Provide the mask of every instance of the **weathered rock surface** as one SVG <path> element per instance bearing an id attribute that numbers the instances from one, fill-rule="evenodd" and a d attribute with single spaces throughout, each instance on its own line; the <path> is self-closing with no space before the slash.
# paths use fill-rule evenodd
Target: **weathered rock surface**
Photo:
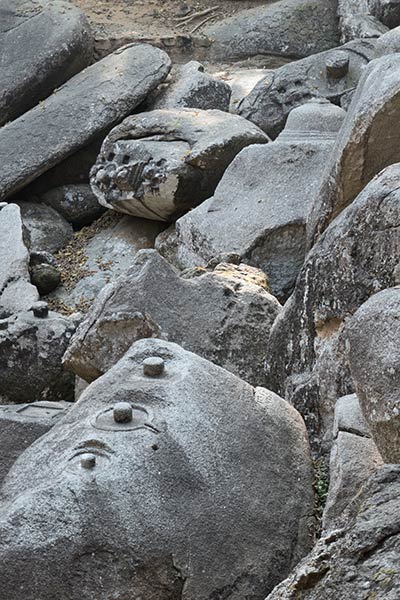
<path id="1" fill-rule="evenodd" d="M 172 80 L 165 88 L 160 90 L 153 102 L 150 102 L 149 109 L 199 108 L 204 110 L 215 109 L 225 111 L 229 110 L 231 94 L 231 89 L 229 85 L 223 81 L 217 79 L 204 72 L 204 66 L 200 63 L 196 61 L 191 61 L 184 65 L 177 67 L 176 72 L 172 76 Z"/>
<path id="2" fill-rule="evenodd" d="M 246 146 L 256 143 L 266 143 L 269 139 L 259 128 L 240 117 L 216 110 L 208 111 L 180 109 L 153 111 L 132 116 L 112 130 L 105 140 L 97 161 L 91 172 L 91 183 L 93 191 L 102 205 L 134 216 L 164 221 L 172 220 L 212 195 L 226 168 L 236 155 Z"/>
<path id="3" fill-rule="evenodd" d="M 323 97 L 336 104 L 340 104 L 342 98 L 355 88 L 365 65 L 375 57 L 375 40 L 357 40 L 340 47 L 290 63 L 268 73 L 256 85 L 249 95 L 243 99 L 237 110 L 238 114 L 256 124 L 271 137 L 275 138 L 284 128 L 288 115 L 292 109 L 304 104 L 314 97 L 318 98 Z"/>
<path id="4" fill-rule="evenodd" d="M 6 405 L 0 406 L 0 487 L 10 468 L 23 451 L 37 439 L 46 433 L 56 423 L 58 418 L 64 415 L 71 404 L 64 402 L 54 402 L 43 401 L 30 404 L 22 405 Z"/>
<path id="5" fill-rule="evenodd" d="M 0 318 L 5 318 L 18 311 L 29 310 L 31 306 L 39 297 L 37 289 L 30 283 L 29 268 L 29 254 L 26 244 L 28 240 L 22 221 L 19 207 L 13 203 L 0 208 Z"/>
<path id="6" fill-rule="evenodd" d="M 0 321 L 0 403 L 25 403 L 43 400 L 55 401 L 62 400 L 73 400 L 74 379 L 71 373 L 65 370 L 62 365 L 61 360 L 76 326 L 74 320 L 65 318 L 55 313 L 49 313 L 48 317 L 41 318 L 36 316 L 31 312 L 23 312 Z"/>
<path id="7" fill-rule="evenodd" d="M 382 23 L 391 29 L 396 27 L 400 25 L 400 4 L 399 0 L 369 0 L 369 4 L 370 8 L 372 14 L 378 18 Z"/>
<path id="8" fill-rule="evenodd" d="M 101 375 L 117 362 L 134 342 L 143 337 L 161 336 L 223 367 L 255 385 L 264 382 L 263 366 L 265 359 L 265 340 L 281 307 L 278 301 L 266 291 L 266 280 L 264 274 L 246 265 L 219 264 L 211 273 L 203 269 L 198 269 L 182 278 L 156 251 L 142 251 L 128 273 L 103 290 L 73 338 L 64 358 L 64 364 L 85 380 L 90 381 Z"/>
<path id="9" fill-rule="evenodd" d="M 92 58 L 92 38 L 90 27 L 84 14 L 77 8 L 69 3 L 60 1 L 46 2 L 42 0 L 2 0 L 0 6 L 0 49 L 1 59 L 0 82 L 0 126 L 14 119 L 35 106 L 41 100 L 47 97 L 51 92 L 88 65 Z"/>
<path id="10" fill-rule="evenodd" d="M 91 190 L 88 184 L 72 184 L 52 189 L 44 194 L 41 200 L 50 206 L 54 209 L 76 228 L 79 228 L 90 224 L 105 212 L 105 208 L 99 204 L 96 197 Z"/>
<path id="11" fill-rule="evenodd" d="M 120 121 L 145 99 L 148 93 L 164 80 L 170 70 L 170 60 L 164 52 L 146 44 L 137 44 L 124 47 L 77 74 L 41 104 L 5 126 L 0 131 L 0 160 L 2 167 L 0 179 L 0 198 L 5 198 L 22 188 L 61 161 L 91 142 L 101 133 L 105 133 Z"/>
<path id="12" fill-rule="evenodd" d="M 58 287 L 61 282 L 61 274 L 57 267 L 47 263 L 40 263 L 30 267 L 30 274 L 32 283 L 37 287 L 40 297 L 48 294 Z"/>
<path id="13" fill-rule="evenodd" d="M 361 38 L 377 38 L 389 29 L 384 24 L 379 21 L 377 17 L 372 15 L 370 9 L 370 0 L 338 0 L 338 12 L 342 43 Z"/>
<path id="14" fill-rule="evenodd" d="M 376 40 L 375 44 L 376 48 L 376 56 L 380 57 L 388 54 L 400 52 L 400 27 L 396 27 L 395 29 L 389 31 Z"/>
<path id="15" fill-rule="evenodd" d="M 322 537 L 308 557 L 301 561 L 289 578 L 276 587 L 274 591 L 268 596 L 268 600 L 335 600 L 339 598 L 353 599 L 396 600 L 400 593 L 400 579 L 398 565 L 398 559 L 400 551 L 400 465 L 387 465 L 380 468 L 367 482 L 362 493 L 355 498 L 348 520 L 341 529 Z"/>
<path id="16" fill-rule="evenodd" d="M 365 417 L 368 422 L 374 439 L 385 461 L 389 463 L 400 463 L 400 294 L 400 286 L 377 293 L 360 307 L 348 324 L 347 331 L 350 346 L 349 357 L 351 372 Z"/>
<path id="17" fill-rule="evenodd" d="M 291 59 L 304 57 L 330 48 L 338 45 L 338 35 L 335 3 L 328 0 L 281 0 L 272 4 L 241 11 L 235 15 L 216 24 L 206 27 L 202 32 L 213 42 L 209 51 L 212 59 L 222 61 L 237 60 L 257 55 L 270 55 L 286 57 Z"/>
<path id="18" fill-rule="evenodd" d="M 215 192 L 214 196 L 176 222 L 176 234 L 158 245 L 159 250 L 179 267 L 190 267 L 206 263 L 216 255 L 231 252 L 239 254 L 244 261 L 263 270 L 267 275 L 272 292 L 281 300 L 285 300 L 292 290 L 305 256 L 306 222 L 320 185 L 326 162 L 332 149 L 335 137 L 345 115 L 343 110 L 323 101 L 309 103 L 292 111 L 286 128 L 283 133 L 274 143 L 262 146 L 254 145 L 242 151 L 229 166 Z"/>
<path id="19" fill-rule="evenodd" d="M 311 246 L 329 223 L 342 210 L 349 205 L 374 176 L 387 166 L 400 161 L 400 147 L 397 143 L 400 133 L 400 55 L 392 54 L 375 60 L 366 67 L 355 94 L 328 164 L 326 174 L 311 215 L 308 230 L 309 245 Z"/>
<path id="20" fill-rule="evenodd" d="M 205 600 L 224 596 L 234 600 L 258 600 L 274 586 L 310 547 L 309 526 L 313 508 L 312 469 L 304 423 L 296 411 L 276 395 L 261 388 L 255 389 L 226 371 L 176 345 L 158 340 L 138 341 L 108 373 L 88 387 L 64 418 L 17 460 L 1 490 L 0 519 L 0 595 L 9 600 L 47 600 L 68 596 L 69 600 L 85 597 L 106 598 L 114 595 L 151 600 Z M 161 375 L 150 375 L 149 364 L 161 366 Z"/>
<path id="21" fill-rule="evenodd" d="M 279 315 L 272 330 L 267 353 L 269 377 L 268 385 L 292 402 L 303 414 L 313 435 L 313 443 L 319 444 L 325 434 L 328 443 L 332 425 L 333 408 L 337 398 L 354 391 L 347 363 L 346 350 L 345 321 L 371 296 L 380 290 L 396 285 L 396 269 L 400 255 L 400 238 L 397 225 L 400 221 L 400 164 L 387 168 L 372 181 L 350 206 L 333 221 L 310 252 L 299 275 L 294 292 Z"/>
<path id="22" fill-rule="evenodd" d="M 41 203 L 20 201 L 18 204 L 20 208 L 23 224 L 29 235 L 29 249 L 33 252 L 47 252 L 51 253 L 55 252 L 64 246 L 71 238 L 73 234 L 73 230 L 71 226 L 61 214 L 51 207 Z"/>

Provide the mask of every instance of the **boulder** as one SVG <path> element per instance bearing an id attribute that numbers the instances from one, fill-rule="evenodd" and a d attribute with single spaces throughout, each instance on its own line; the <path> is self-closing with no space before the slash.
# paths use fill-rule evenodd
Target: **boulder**
<path id="1" fill-rule="evenodd" d="M 395 29 L 391 30 L 378 38 L 375 43 L 376 49 L 376 56 L 379 57 L 389 54 L 396 53 L 400 52 L 400 27 L 396 27 Z"/>
<path id="2" fill-rule="evenodd" d="M 281 307 L 278 301 L 266 291 L 266 280 L 264 274 L 247 265 L 219 264 L 214 270 L 196 269 L 182 277 L 155 251 L 149 250 L 140 252 L 132 268 L 114 283 L 103 290 L 73 338 L 64 358 L 64 364 L 85 380 L 91 381 L 104 373 L 120 359 L 134 341 L 143 337 L 161 336 L 223 367 L 255 385 L 264 382 L 263 365 L 265 358 L 265 340 Z"/>
<path id="3" fill-rule="evenodd" d="M 91 190 L 88 184 L 72 184 L 54 188 L 41 197 L 42 202 L 52 207 L 77 229 L 90 224 L 105 212 L 105 208 L 99 204 L 96 197 Z"/>
<path id="4" fill-rule="evenodd" d="M 355 39 L 366 38 L 377 38 L 389 30 L 387 27 L 379 21 L 377 17 L 372 15 L 370 11 L 370 4 L 371 0 L 338 0 L 338 8 L 339 24 L 341 35 L 341 42 L 344 43 Z"/>
<path id="5" fill-rule="evenodd" d="M 35 252 L 44 252 L 53 253 L 65 246 L 72 237 L 73 233 L 73 229 L 63 216 L 51 207 L 41 203 L 20 201 L 18 204 L 20 208 L 23 223 L 29 234 L 30 243 L 29 244 L 30 251 Z"/>
<path id="6" fill-rule="evenodd" d="M 32 283 L 37 287 L 40 297 L 48 294 L 58 287 L 61 282 L 61 276 L 60 272 L 56 266 L 46 263 L 40 263 L 30 267 L 30 274 Z"/>
<path id="7" fill-rule="evenodd" d="M 111 131 L 104 142 L 99 156 L 91 172 L 91 183 L 93 191 L 102 205 L 134 216 L 162 221 L 172 220 L 200 203 L 213 193 L 226 168 L 240 150 L 251 144 L 268 142 L 268 138 L 259 128 L 240 117 L 216 110 L 207 111 L 184 109 L 157 110 L 128 117 L 125 121 Z"/>
<path id="8" fill-rule="evenodd" d="M 266 145 L 253 145 L 241 152 L 229 166 L 215 192 L 214 196 L 177 221 L 176 234 L 156 247 L 181 267 L 190 267 L 205 263 L 220 253 L 233 252 L 239 254 L 244 261 L 264 271 L 267 275 L 272 292 L 281 301 L 285 300 L 291 292 L 305 256 L 306 223 L 320 185 L 326 162 L 332 149 L 335 137 L 345 115 L 344 111 L 323 100 L 309 103 L 292 111 L 285 130 L 274 143 Z"/>
<path id="9" fill-rule="evenodd" d="M 120 121 L 145 99 L 148 93 L 164 80 L 170 70 L 170 60 L 164 52 L 146 44 L 137 44 L 124 47 L 77 74 L 42 103 L 0 130 L 0 160 L 2 167 L 0 178 L 0 198 L 4 199 L 19 190 L 70 155 L 94 141 L 100 134 L 104 134 Z"/>
<path id="10" fill-rule="evenodd" d="M 372 14 L 378 18 L 384 25 L 392 29 L 400 25 L 400 0 L 369 0 L 369 4 L 370 8 Z"/>
<path id="11" fill-rule="evenodd" d="M 87 388 L 65 417 L 21 456 L 10 471 L 0 493 L 0 596 L 9 600 L 40 600 L 96 598 L 145 598 L 149 600 L 204 600 L 225 596 L 234 600 L 262 598 L 310 548 L 313 505 L 312 466 L 304 423 L 296 411 L 282 399 L 261 387 L 256 389 L 226 371 L 172 343 L 156 340 L 138 341 L 114 367 Z"/>
<path id="12" fill-rule="evenodd" d="M 5 404 L 12 403 L 19 404 L 45 400 L 54 401 L 74 399 L 74 376 L 63 368 L 61 360 L 76 326 L 74 319 L 68 319 L 56 313 L 48 313 L 46 302 L 34 305 L 34 312 L 22 312 L 0 321 L 0 403 Z"/>
<path id="13" fill-rule="evenodd" d="M 249 95 L 242 100 L 237 110 L 238 114 L 254 123 L 264 131 L 273 139 L 283 130 L 290 111 L 295 108 L 304 104 L 314 97 L 323 97 L 336 104 L 340 104 L 343 96 L 348 94 L 350 90 L 355 88 L 365 65 L 375 57 L 375 40 L 357 40 L 340 47 L 296 61 L 290 63 L 268 73 L 256 85 Z"/>
<path id="14" fill-rule="evenodd" d="M 344 122 L 327 166 L 326 173 L 308 224 L 308 245 L 311 246 L 326 227 L 344 208 L 350 204 L 376 174 L 380 172 L 383 168 L 400 160 L 400 148 L 397 143 L 400 133 L 400 55 L 392 54 L 375 60 L 366 66 Z"/>
<path id="15" fill-rule="evenodd" d="M 267 55 L 278 56 L 291 59 L 305 57 L 339 45 L 335 2 L 328 0 L 280 0 L 271 4 L 240 11 L 233 16 L 203 29 L 203 34 L 211 40 L 210 55 L 211 60 L 224 62 L 244 59 L 256 55 Z"/>
<path id="16" fill-rule="evenodd" d="M 206 110 L 215 109 L 224 111 L 228 111 L 231 97 L 231 89 L 228 84 L 211 76 L 204 71 L 204 66 L 200 63 L 196 61 L 190 61 L 189 63 L 179 66 L 173 74 L 171 82 L 159 91 L 156 97 L 148 106 L 149 110 L 160 109 L 195 108 Z"/>
<path id="17" fill-rule="evenodd" d="M 0 405 L 0 487 L 10 468 L 23 451 L 37 439 L 49 431 L 57 421 L 59 417 L 65 414 L 70 405 L 68 402 L 57 402 L 41 401 L 30 404 L 18 405 Z"/>
<path id="18" fill-rule="evenodd" d="M 400 344 L 400 286 L 377 293 L 361 306 L 351 319 L 347 327 L 347 334 L 349 342 L 349 358 L 351 370 L 364 415 L 369 424 L 372 435 L 386 463 L 400 463 Z"/>
<path id="19" fill-rule="evenodd" d="M 0 126 L 16 118 L 35 106 L 40 101 L 48 96 L 58 87 L 90 64 L 92 57 L 92 37 L 89 24 L 83 13 L 76 7 L 67 2 L 57 1 L 47 2 L 43 0 L 2 0 L 0 7 L 0 49 L 1 59 L 0 84 Z"/>
<path id="20" fill-rule="evenodd" d="M 367 482 L 362 491 L 354 500 L 349 517 L 345 513 L 343 527 L 339 530 L 325 534 L 318 542 L 309 556 L 299 563 L 288 579 L 278 585 L 266 600 L 335 600 L 341 598 L 351 600 L 366 599 L 373 600 L 396 600 L 400 593 L 400 579 L 398 566 L 400 550 L 399 524 L 400 520 L 400 465 L 388 465 L 380 468 Z"/>
<path id="21" fill-rule="evenodd" d="M 0 320 L 16 312 L 30 309 L 32 305 L 39 297 L 36 287 L 31 284 L 29 273 L 29 254 L 26 244 L 29 240 L 21 218 L 20 208 L 13 203 L 0 208 Z"/>
<path id="22" fill-rule="evenodd" d="M 374 179 L 348 208 L 343 211 L 329 226 L 308 255 L 297 280 L 294 292 L 279 315 L 272 329 L 267 352 L 268 386 L 284 396 L 301 411 L 310 430 L 314 447 L 329 449 L 332 428 L 333 412 L 337 398 L 354 391 L 346 354 L 346 322 L 368 298 L 378 291 L 396 284 L 396 269 L 400 256 L 400 239 L 397 228 L 400 218 L 400 164 L 387 168 Z"/>

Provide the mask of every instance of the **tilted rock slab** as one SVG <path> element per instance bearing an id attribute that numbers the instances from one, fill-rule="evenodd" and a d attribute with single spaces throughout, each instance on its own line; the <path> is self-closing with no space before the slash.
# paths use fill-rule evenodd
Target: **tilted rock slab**
<path id="1" fill-rule="evenodd" d="M 307 256 L 298 278 L 294 292 L 279 315 L 273 327 L 267 353 L 269 378 L 268 386 L 287 398 L 303 414 L 310 431 L 314 431 L 313 442 L 319 444 L 324 437 L 328 445 L 332 429 L 333 411 L 337 398 L 354 391 L 347 361 L 345 327 L 347 318 L 354 314 L 362 304 L 378 291 L 396 285 L 396 269 L 400 256 L 400 237 L 397 229 L 400 218 L 400 164 L 387 168 L 374 179 L 348 208 L 343 211 L 330 225 Z"/>
<path id="2" fill-rule="evenodd" d="M 118 126 L 112 130 L 105 140 L 96 163 L 91 171 L 91 186 L 99 201 L 103 206 L 135 216 L 162 221 L 174 219 L 212 195 L 225 170 L 236 155 L 246 146 L 256 143 L 266 143 L 269 139 L 259 128 L 241 117 L 217 110 L 172 109 L 168 110 L 157 110 L 128 117 Z"/>
<path id="3" fill-rule="evenodd" d="M 9 600 L 40 600 L 124 597 L 151 600 L 208 600 L 222 595 L 230 600 L 260 600 L 311 547 L 309 527 L 313 510 L 312 467 L 303 419 L 289 404 L 264 388 L 255 388 L 226 371 L 176 345 L 158 340 L 138 341 L 112 369 L 88 387 L 67 415 L 22 455 L 11 470 L 0 492 L 0 596 Z"/>
<path id="4" fill-rule="evenodd" d="M 16 118 L 33 107 L 50 94 L 59 86 L 90 64 L 93 44 L 90 26 L 82 11 L 67 2 L 57 1 L 48 2 L 41 0 L 2 0 L 0 6 L 0 49 L 1 59 L 0 82 L 0 126 Z"/>
<path id="5" fill-rule="evenodd" d="M 105 372 L 118 361 L 134 341 L 143 337 L 162 336 L 216 363 L 253 384 L 259 384 L 264 381 L 263 365 L 265 358 L 265 340 L 281 307 L 278 301 L 261 286 L 266 284 L 265 275 L 246 265 L 221 264 L 212 272 L 197 268 L 190 279 L 183 278 L 155 251 L 148 250 L 139 253 L 134 264 L 127 274 L 103 290 L 73 338 L 64 358 L 64 364 L 85 380 L 91 381 Z M 151 327 L 152 322 L 158 325 L 158 331 Z M 146 322 L 148 331 L 143 331 Z"/>
<path id="6" fill-rule="evenodd" d="M 386 463 L 400 463 L 400 286 L 377 293 L 360 307 L 348 324 L 347 331 L 349 342 L 349 358 L 351 371 L 365 418 L 369 424 L 374 439 Z"/>
<path id="7" fill-rule="evenodd" d="M 21 117 L 0 129 L 0 162 L 2 166 L 0 178 L 0 198 L 5 198 L 22 188 L 58 163 L 81 148 L 89 144 L 101 133 L 105 133 L 120 121 L 145 99 L 148 93 L 164 80 L 170 69 L 170 58 L 162 51 L 146 44 L 125 46 L 76 75 L 44 101 Z"/>

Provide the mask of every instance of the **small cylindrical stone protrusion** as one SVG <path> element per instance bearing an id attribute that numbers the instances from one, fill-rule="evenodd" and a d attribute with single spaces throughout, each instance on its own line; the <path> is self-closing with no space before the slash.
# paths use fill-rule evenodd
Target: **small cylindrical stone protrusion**
<path id="1" fill-rule="evenodd" d="M 90 453 L 86 453 L 81 456 L 81 464 L 82 468 L 88 469 L 92 469 L 95 467 L 96 463 L 96 456 Z"/>
<path id="2" fill-rule="evenodd" d="M 328 77 L 335 79 L 339 79 L 343 77 L 348 74 L 349 68 L 349 55 L 343 51 L 339 50 L 331 54 L 326 60 L 326 69 Z"/>
<path id="3" fill-rule="evenodd" d="M 165 361 L 160 357 L 148 357 L 143 362 L 143 371 L 144 375 L 152 377 L 161 375 L 164 371 L 165 367 Z"/>
<path id="4" fill-rule="evenodd" d="M 38 301 L 32 305 L 32 310 L 35 317 L 41 318 L 45 318 L 48 316 L 49 310 L 47 302 L 42 301 Z"/>
<path id="5" fill-rule="evenodd" d="M 132 421 L 133 417 L 133 412 L 132 407 L 129 403 L 125 402 L 119 402 L 114 405 L 113 412 L 113 418 L 116 423 L 128 423 Z"/>

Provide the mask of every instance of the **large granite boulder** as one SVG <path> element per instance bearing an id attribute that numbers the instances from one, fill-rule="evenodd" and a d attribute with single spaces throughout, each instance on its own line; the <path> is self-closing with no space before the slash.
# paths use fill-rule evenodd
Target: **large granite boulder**
<path id="1" fill-rule="evenodd" d="M 206 263 L 215 256 L 224 253 L 237 253 L 246 262 L 263 270 L 267 275 L 273 293 L 280 301 L 285 300 L 292 290 L 305 256 L 306 223 L 320 186 L 324 169 L 345 114 L 343 110 L 325 100 L 311 102 L 292 111 L 285 130 L 274 143 L 261 146 L 254 145 L 242 151 L 229 166 L 215 192 L 214 196 L 177 221 L 175 234 L 158 245 L 160 252 L 181 267 L 190 267 Z"/>
<path id="2" fill-rule="evenodd" d="M 132 268 L 114 283 L 103 290 L 73 338 L 64 359 L 64 364 L 85 380 L 90 381 L 101 375 L 118 361 L 134 341 L 143 337 L 161 336 L 223 367 L 255 385 L 264 383 L 265 340 L 281 307 L 278 301 L 266 291 L 266 280 L 264 274 L 246 265 L 220 264 L 212 271 L 198 268 L 182 277 L 155 251 L 140 251 Z"/>
<path id="3" fill-rule="evenodd" d="M 257 55 L 267 55 L 278 56 L 291 59 L 305 57 L 338 45 L 338 34 L 335 2 L 328 0 L 280 0 L 271 4 L 240 11 L 236 14 L 204 29 L 203 33 L 213 42 L 209 50 L 211 59 L 223 62 L 243 59 Z"/>
<path id="4" fill-rule="evenodd" d="M 85 16 L 78 8 L 67 2 L 57 1 L 47 2 L 43 0 L 0 0 L 0 49 L 1 59 L 0 82 L 0 126 L 14 119 L 30 109 L 53 92 L 59 86 L 90 64 L 92 57 L 92 38 L 90 28 Z"/>
<path id="5" fill-rule="evenodd" d="M 311 547 L 310 526 L 313 512 L 312 469 L 306 431 L 301 417 L 287 402 L 263 388 L 254 388 L 226 371 L 176 345 L 158 340 L 138 341 L 114 367 L 88 387 L 66 415 L 49 432 L 24 452 L 10 471 L 0 493 L 0 596 L 9 600 L 40 600 L 96 598 L 144 598 L 148 600 L 206 600 L 224 597 L 233 600 L 260 600 Z"/>
<path id="6" fill-rule="evenodd" d="M 371 13 L 370 4 L 376 0 L 337 0 L 338 8 L 339 24 L 341 35 L 341 39 L 342 43 L 347 42 L 351 40 L 363 38 L 377 38 L 389 30 L 376 16 Z"/>
<path id="7" fill-rule="evenodd" d="M 400 465 L 384 465 L 366 483 L 361 493 L 355 498 L 349 511 L 345 512 L 342 528 L 323 536 L 308 557 L 301 561 L 289 578 L 276 587 L 266 600 L 336 600 L 342 598 L 348 600 L 396 600 L 400 595 L 399 557 L 400 553 Z"/>
<path id="8" fill-rule="evenodd" d="M 105 140 L 96 163 L 91 171 L 91 186 L 101 205 L 135 216 L 162 221 L 173 220 L 212 195 L 225 170 L 236 155 L 245 147 L 251 144 L 268 142 L 268 138 L 259 128 L 241 117 L 216 110 L 171 109 L 167 110 L 157 110 L 128 117 L 125 121 L 111 131 Z"/>
<path id="9" fill-rule="evenodd" d="M 145 99 L 148 93 L 164 80 L 170 70 L 170 60 L 164 52 L 146 44 L 137 44 L 124 47 L 77 74 L 42 103 L 0 130 L 0 160 L 2 167 L 0 178 L 0 198 L 5 198 L 22 188 L 67 157 L 96 139 L 101 133 L 105 133 L 130 113 Z"/>
<path id="10" fill-rule="evenodd" d="M 51 253 L 55 252 L 67 244 L 72 237 L 73 233 L 72 227 L 64 217 L 53 208 L 42 203 L 27 201 L 18 202 L 21 213 L 23 224 L 29 235 L 29 248 L 31 252 L 47 252 Z"/>
<path id="11" fill-rule="evenodd" d="M 30 309 L 32 305 L 39 297 L 36 287 L 31 284 L 29 273 L 29 252 L 27 246 L 29 239 L 23 224 L 19 207 L 13 203 L 0 208 L 0 319 L 5 318 L 16 312 Z"/>
<path id="12" fill-rule="evenodd" d="M 19 403 L 27 403 L 43 400 L 56 401 L 61 400 L 72 401 L 74 397 L 74 379 L 71 373 L 63 368 L 61 360 L 76 327 L 75 319 L 68 319 L 56 313 L 47 313 L 46 304 L 41 302 L 33 305 L 33 312 L 21 312 L 0 321 L 0 404 Z"/>
<path id="13" fill-rule="evenodd" d="M 309 428 L 313 433 L 313 442 L 318 447 L 325 436 L 325 450 L 329 447 L 334 407 L 337 398 L 355 391 L 347 363 L 345 327 L 347 319 L 371 296 L 380 290 L 396 285 L 396 270 L 400 256 L 400 238 L 397 227 L 400 220 L 400 164 L 387 168 L 374 179 L 348 208 L 343 211 L 330 225 L 310 252 L 299 275 L 294 292 L 275 322 L 269 342 L 268 360 L 269 386 L 292 402 L 304 416 Z"/>
<path id="14" fill-rule="evenodd" d="M 397 143 L 400 133 L 400 54 L 392 54 L 375 60 L 367 65 L 351 104 L 326 170 L 326 174 L 313 209 L 308 228 L 309 245 L 311 246 L 326 227 L 345 207 L 349 205 L 374 176 L 387 166 L 400 160 L 400 147 Z"/>
<path id="15" fill-rule="evenodd" d="M 307 102 L 314 97 L 323 97 L 336 104 L 347 97 L 350 91 L 355 88 L 365 65 L 375 57 L 375 40 L 356 40 L 341 47 L 326 51 L 301 60 L 292 62 L 267 73 L 256 85 L 249 95 L 243 99 L 237 109 L 238 114 L 256 124 L 271 137 L 275 138 L 283 129 L 290 111 Z"/>
<path id="16" fill-rule="evenodd" d="M 349 342 L 349 358 L 351 370 L 364 415 L 369 424 L 374 439 L 385 461 L 389 463 L 400 463 L 400 299 L 400 286 L 377 293 L 360 307 L 348 324 L 347 331 Z"/>

